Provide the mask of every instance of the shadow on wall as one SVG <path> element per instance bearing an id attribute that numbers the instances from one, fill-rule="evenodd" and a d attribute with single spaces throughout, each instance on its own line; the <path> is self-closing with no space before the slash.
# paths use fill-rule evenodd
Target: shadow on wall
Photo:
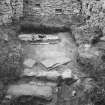
<path id="1" fill-rule="evenodd" d="M 26 34 L 30 33 L 34 33 L 47 34 L 51 34 L 63 32 L 67 32 L 71 33 L 71 29 L 68 27 L 64 26 L 60 27 L 56 27 L 55 25 L 55 27 L 51 27 L 40 24 L 36 25 L 37 24 L 26 23 L 24 23 L 20 25 L 18 31 L 20 33 L 28 33 Z"/>

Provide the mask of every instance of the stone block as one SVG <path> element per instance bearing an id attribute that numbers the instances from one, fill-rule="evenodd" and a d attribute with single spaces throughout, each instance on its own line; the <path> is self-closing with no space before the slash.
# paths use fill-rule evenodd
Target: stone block
<path id="1" fill-rule="evenodd" d="M 25 84 L 22 84 L 10 85 L 7 91 L 7 94 L 9 94 L 13 96 L 17 96 L 26 95 L 27 96 L 28 95 L 32 96 L 41 97 L 48 98 L 52 96 L 53 89 L 52 88 L 52 87 L 45 85 L 40 85 L 24 83 Z"/>
<path id="2" fill-rule="evenodd" d="M 26 59 L 23 63 L 25 66 L 30 68 L 34 66 L 33 65 L 37 62 L 35 60 L 31 59 Z"/>

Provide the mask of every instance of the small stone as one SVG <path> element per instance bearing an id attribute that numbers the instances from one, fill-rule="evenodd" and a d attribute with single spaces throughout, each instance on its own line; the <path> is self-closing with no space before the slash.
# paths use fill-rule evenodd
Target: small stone
<path id="1" fill-rule="evenodd" d="M 83 24 L 84 22 L 84 17 L 80 15 L 73 15 L 71 18 L 72 24 L 79 25 L 79 24 Z M 78 14 L 79 10 L 75 10 L 75 14 L 77 12 Z"/>
<path id="2" fill-rule="evenodd" d="M 61 74 L 62 78 L 71 78 L 72 76 L 72 71 L 69 69 L 65 70 L 63 70 L 65 71 Z"/>
<path id="3" fill-rule="evenodd" d="M 7 99 L 11 99 L 13 97 L 10 95 L 6 95 L 5 98 Z"/>
<path id="4" fill-rule="evenodd" d="M 102 31 L 103 33 L 104 35 L 105 33 L 105 26 Z"/>
<path id="5" fill-rule="evenodd" d="M 76 96 L 76 91 L 74 90 L 73 89 L 72 94 L 73 97 Z"/>
<path id="6" fill-rule="evenodd" d="M 105 41 L 105 36 L 104 36 L 99 39 Z"/>
<path id="7" fill-rule="evenodd" d="M 91 45 L 87 44 L 83 44 L 85 45 L 80 46 L 78 52 L 79 52 L 79 56 L 85 58 L 89 58 L 89 59 L 94 57 L 99 56 L 99 51 L 95 48 L 91 47 Z"/>
<path id="8" fill-rule="evenodd" d="M 3 39 L 6 41 L 10 40 L 9 39 L 8 35 L 6 33 L 3 35 Z"/>
<path id="9" fill-rule="evenodd" d="M 30 40 L 31 42 L 32 38 L 32 34 L 20 34 L 18 37 L 19 39 L 25 41 L 29 41 Z"/>
<path id="10" fill-rule="evenodd" d="M 28 67 L 30 68 L 34 66 L 33 65 L 37 62 L 35 60 L 31 59 L 26 59 L 23 64 Z"/>

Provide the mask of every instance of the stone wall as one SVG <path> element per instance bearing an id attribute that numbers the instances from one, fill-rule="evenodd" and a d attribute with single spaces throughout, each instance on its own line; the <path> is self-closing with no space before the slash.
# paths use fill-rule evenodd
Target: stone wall
<path id="1" fill-rule="evenodd" d="M 1 0 L 0 3 L 0 25 L 7 23 L 10 23 L 11 21 L 11 17 L 13 16 L 12 12 L 12 8 L 10 2 L 10 0 Z"/>
<path id="2" fill-rule="evenodd" d="M 81 5 L 79 1 L 75 0 L 1 0 L 0 3 L 1 7 L 0 5 L 0 25 L 9 23 L 14 22 L 14 20 L 20 20 L 20 17 L 25 17 L 23 18 L 27 21 L 31 21 L 36 23 L 40 23 L 52 25 L 64 25 L 65 23 L 72 22 L 71 19 L 74 14 L 79 14 L 81 9 Z"/>
<path id="3" fill-rule="evenodd" d="M 13 19 L 14 20 L 19 20 L 21 16 L 22 18 L 23 16 L 24 20 L 33 22 L 38 23 L 53 25 L 63 25 L 67 23 L 80 23 L 84 21 L 83 19 L 85 18 L 85 23 L 90 27 L 96 26 L 105 27 L 104 20 L 105 22 L 105 17 L 104 19 L 105 13 L 105 1 L 103 0 L 0 0 L 0 25 L 7 23 L 11 23 Z"/>
<path id="4" fill-rule="evenodd" d="M 21 17 L 23 13 L 22 10 L 23 12 L 23 1 L 21 0 L 0 0 L 0 25 L 11 23 L 13 19 L 19 19 L 19 17 Z"/>
<path id="5" fill-rule="evenodd" d="M 51 24 L 49 25 L 53 24 L 55 25 L 59 24 L 63 24 L 69 21 L 72 15 L 75 14 L 79 14 L 80 12 L 80 3 L 75 0 L 71 1 L 73 0 L 41 0 L 43 1 L 39 0 L 40 1 L 36 0 L 24 0 L 24 15 L 26 19 L 26 20 L 30 20 L 30 19 L 35 21 L 36 22 L 46 24 Z"/>

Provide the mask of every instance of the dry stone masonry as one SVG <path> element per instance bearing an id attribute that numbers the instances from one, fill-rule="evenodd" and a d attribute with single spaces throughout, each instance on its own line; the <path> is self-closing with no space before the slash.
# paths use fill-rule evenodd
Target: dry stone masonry
<path id="1" fill-rule="evenodd" d="M 33 0 L 27 1 L 25 0 L 24 6 L 25 9 L 24 10 L 26 14 L 25 16 L 29 19 L 34 19 L 34 21 L 37 22 L 38 17 L 39 19 L 38 23 L 40 21 L 42 23 L 54 24 L 55 22 L 55 24 L 59 23 L 60 25 L 60 21 L 63 25 L 64 23 L 69 21 L 71 17 L 71 15 L 75 14 L 79 14 L 80 10 L 80 3 L 75 1 L 73 3 L 71 0 L 65 1 L 67 0 L 62 1 L 64 0 L 47 0 L 39 1 L 35 0 L 37 1 Z M 28 8 L 25 8 L 26 7 L 28 6 Z M 36 18 L 36 21 L 35 20 Z"/>
<path id="2" fill-rule="evenodd" d="M 0 23 L 1 25 L 11 23 L 13 18 L 19 19 L 19 17 L 21 17 L 23 13 L 23 1 L 21 0 L 0 0 Z"/>
<path id="3" fill-rule="evenodd" d="M 89 27 L 100 26 L 102 29 L 105 25 L 104 24 L 105 19 L 104 17 L 105 13 L 104 12 L 105 10 L 104 5 L 104 1 L 102 0 L 1 0 L 0 3 L 0 24 L 10 23 L 14 21 L 15 20 L 20 20 L 20 17 L 22 17 L 27 21 L 34 21 L 35 23 L 52 24 L 56 25 L 58 24 L 63 25 L 68 23 L 73 24 L 79 23 L 83 23 L 84 18 L 85 20 L 86 25 L 82 28 L 86 27 L 87 24 Z"/>
<path id="4" fill-rule="evenodd" d="M 13 20 L 11 18 L 13 14 L 12 13 L 12 8 L 10 2 L 10 0 L 1 0 L 0 3 L 0 23 L 1 25 L 7 23 L 9 23 Z"/>
<path id="5" fill-rule="evenodd" d="M 2 11 L 1 12 L 1 21 L 4 21 L 0 23 L 3 24 L 3 22 L 7 23 L 12 22 L 12 19 L 19 20 L 19 18 L 23 16 L 23 14 L 25 18 L 26 16 L 26 20 L 34 20 L 36 22 L 46 23 L 48 22 L 49 24 L 53 24 L 54 20 L 56 25 L 57 21 L 60 25 L 60 21 L 63 25 L 66 22 L 68 22 L 73 14 L 79 14 L 80 12 L 80 7 L 81 7 L 79 2 L 70 0 L 67 1 L 67 0 L 62 1 L 64 0 L 7 0 L 3 1 L 1 1 L 1 6 L 0 6 Z M 5 18 L 5 22 L 3 17 L 7 18 L 6 20 Z M 8 15 L 7 13 L 8 10 Z M 51 21 L 52 23 L 49 22 Z M 2 14 L 3 12 L 3 16 Z"/>

